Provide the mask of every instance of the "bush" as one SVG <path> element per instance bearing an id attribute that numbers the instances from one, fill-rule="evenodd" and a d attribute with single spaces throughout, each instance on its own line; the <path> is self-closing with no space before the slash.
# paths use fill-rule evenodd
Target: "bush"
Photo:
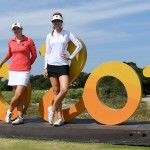
<path id="1" fill-rule="evenodd" d="M 70 89 L 67 94 L 66 97 L 67 98 L 76 99 L 80 99 L 82 97 L 83 89 L 81 88 L 77 89 Z"/>

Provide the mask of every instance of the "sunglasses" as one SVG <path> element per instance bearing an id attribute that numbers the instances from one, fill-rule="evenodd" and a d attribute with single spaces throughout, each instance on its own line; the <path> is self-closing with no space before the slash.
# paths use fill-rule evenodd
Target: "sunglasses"
<path id="1" fill-rule="evenodd" d="M 51 22 L 62 22 L 62 20 L 56 19 Z"/>
<path id="2" fill-rule="evenodd" d="M 13 31 L 20 30 L 20 28 L 16 27 L 17 28 L 13 28 Z"/>

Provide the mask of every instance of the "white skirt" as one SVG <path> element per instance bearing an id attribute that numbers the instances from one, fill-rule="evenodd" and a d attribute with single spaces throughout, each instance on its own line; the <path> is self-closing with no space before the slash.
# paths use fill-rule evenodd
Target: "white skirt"
<path id="1" fill-rule="evenodd" d="M 9 71 L 9 80 L 8 85 L 11 86 L 15 86 L 20 85 L 27 86 L 28 83 L 30 78 L 30 71 Z"/>

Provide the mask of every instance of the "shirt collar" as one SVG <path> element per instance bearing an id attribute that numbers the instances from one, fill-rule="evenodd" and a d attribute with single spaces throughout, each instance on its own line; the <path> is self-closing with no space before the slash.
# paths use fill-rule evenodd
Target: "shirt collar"
<path id="1" fill-rule="evenodd" d="M 63 28 L 60 33 L 57 32 L 55 28 L 54 30 L 54 34 L 58 34 L 56 35 L 60 34 L 63 35 Z"/>

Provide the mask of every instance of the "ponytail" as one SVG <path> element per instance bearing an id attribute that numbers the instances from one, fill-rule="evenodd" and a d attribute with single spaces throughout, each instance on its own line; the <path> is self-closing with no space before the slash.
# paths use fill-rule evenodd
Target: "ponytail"
<path id="1" fill-rule="evenodd" d="M 55 28 L 54 26 L 53 29 L 51 33 L 52 37 L 53 36 Z M 61 28 L 61 32 L 62 30 L 64 28 Z"/>
<path id="2" fill-rule="evenodd" d="M 51 34 L 53 37 L 53 34 L 55 29 L 54 26 Z"/>

